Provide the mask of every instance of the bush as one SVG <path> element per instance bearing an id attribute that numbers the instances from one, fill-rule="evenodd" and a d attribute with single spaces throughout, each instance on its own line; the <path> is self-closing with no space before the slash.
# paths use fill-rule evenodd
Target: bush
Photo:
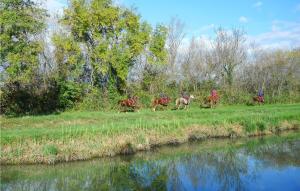
<path id="1" fill-rule="evenodd" d="M 154 98 L 154 96 L 149 94 L 148 92 L 142 91 L 140 93 L 139 91 L 137 95 L 139 99 L 138 101 L 141 106 L 145 108 L 146 107 L 150 107 L 151 105 L 151 103 Z"/>
<path id="2" fill-rule="evenodd" d="M 59 87 L 59 104 L 61 109 L 68 109 L 73 107 L 77 101 L 79 101 L 81 97 L 82 93 L 80 85 L 75 82 L 60 82 Z"/>
<path id="3" fill-rule="evenodd" d="M 78 102 L 79 103 L 75 106 L 75 110 L 93 111 L 97 111 L 105 109 L 104 108 L 103 98 L 102 93 L 99 89 L 100 88 L 92 88 L 83 96 L 82 101 Z"/>
<path id="4" fill-rule="evenodd" d="M 117 82 L 111 81 L 109 83 L 107 92 L 103 95 L 105 107 L 107 109 L 116 109 L 118 105 L 118 102 L 123 98 L 120 93 L 117 87 Z"/>
<path id="5" fill-rule="evenodd" d="M 57 110 L 59 104 L 59 100 L 58 95 L 59 90 L 56 82 L 51 80 L 47 85 L 33 84 L 23 84 L 17 81 L 13 82 L 7 83 L 1 88 L 0 107 L 0 113 L 2 114 L 15 116 L 19 115 L 34 114 L 46 114 L 51 113 Z"/>

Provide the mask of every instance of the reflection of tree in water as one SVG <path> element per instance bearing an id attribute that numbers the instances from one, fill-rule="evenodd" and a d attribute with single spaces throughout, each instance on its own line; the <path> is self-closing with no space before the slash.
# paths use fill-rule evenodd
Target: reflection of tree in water
<path id="1" fill-rule="evenodd" d="M 227 151 L 228 152 L 208 153 L 203 153 L 196 155 L 182 157 L 179 161 L 175 161 L 174 165 L 177 167 L 171 169 L 170 178 L 171 190 L 199 190 L 200 188 L 204 188 L 208 189 L 211 185 L 209 184 L 215 183 L 215 185 L 218 185 L 218 190 L 243 190 L 243 185 L 240 177 L 248 172 L 247 159 L 246 157 L 235 152 Z M 177 174 L 181 177 L 176 177 Z M 183 177 L 184 181 L 180 179 Z"/>
<path id="2" fill-rule="evenodd" d="M 55 168 L 55 170 L 50 170 L 47 174 L 42 177 L 27 178 L 26 176 L 20 177 L 16 177 L 16 181 L 8 181 L 3 185 L 1 185 L 1 190 L 69 190 L 67 191 L 93 190 L 150 190 L 154 188 L 157 190 L 166 190 L 166 179 L 167 177 L 166 172 L 160 164 L 160 162 L 135 161 L 131 163 L 115 163 L 105 166 L 95 163 L 87 167 L 83 167 L 74 169 L 70 168 L 64 169 Z M 7 176 L 13 176 L 13 171 Z M 33 174 L 36 169 L 32 169 Z"/>
<path id="3" fill-rule="evenodd" d="M 252 148 L 246 148 L 245 150 L 246 154 L 251 155 L 252 155 L 257 159 L 262 161 L 265 167 L 266 166 L 270 166 L 279 168 L 287 166 L 287 165 L 300 166 L 300 140 L 296 141 L 289 141 L 281 143 L 274 144 L 270 144 L 266 143 L 258 147 Z"/>
<path id="4" fill-rule="evenodd" d="M 10 168 L 1 174 L 1 190 L 68 190 L 72 191 L 87 190 L 207 190 L 247 190 L 246 180 L 255 179 L 259 171 L 268 167 L 277 168 L 282 168 L 288 165 L 300 166 L 300 141 L 290 141 L 273 144 L 268 144 L 268 142 L 258 142 L 250 143 L 246 146 L 238 150 L 227 148 L 221 151 L 205 151 L 195 154 L 185 154 L 165 156 L 159 156 L 153 159 L 146 160 L 142 158 L 128 161 L 116 160 L 102 162 L 96 161 L 44 167 L 36 166 L 22 168 L 16 167 Z"/>
<path id="5" fill-rule="evenodd" d="M 217 180 L 218 181 L 220 186 L 220 190 L 244 190 L 243 185 L 241 180 L 241 176 L 247 174 L 248 170 L 248 168 L 247 157 L 243 155 L 239 155 L 237 152 L 231 151 L 226 151 L 228 152 L 224 152 L 216 154 L 212 154 L 206 159 L 211 162 L 207 162 L 213 169 L 214 167 Z"/>
<path id="6" fill-rule="evenodd" d="M 129 177 L 138 185 L 138 189 L 136 190 L 166 190 L 166 180 L 168 175 L 167 174 L 164 165 L 160 165 L 164 162 L 162 161 L 137 161 L 139 162 L 132 163 L 129 168 L 129 173 L 130 171 Z"/>

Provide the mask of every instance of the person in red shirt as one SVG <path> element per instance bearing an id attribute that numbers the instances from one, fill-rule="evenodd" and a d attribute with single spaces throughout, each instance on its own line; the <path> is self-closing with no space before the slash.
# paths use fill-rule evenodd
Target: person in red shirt
<path id="1" fill-rule="evenodd" d="M 211 92 L 211 96 L 213 97 L 217 97 L 218 96 L 217 91 L 218 90 L 213 89 Z"/>
<path id="2" fill-rule="evenodd" d="M 219 96 L 216 89 L 212 89 L 211 94 L 209 98 L 210 102 L 211 102 L 211 106 L 216 105 L 218 100 L 219 100 Z"/>

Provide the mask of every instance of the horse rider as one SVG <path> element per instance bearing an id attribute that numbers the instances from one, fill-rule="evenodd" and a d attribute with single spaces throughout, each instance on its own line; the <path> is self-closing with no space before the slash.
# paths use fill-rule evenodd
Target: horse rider
<path id="1" fill-rule="evenodd" d="M 159 95 L 160 98 L 167 98 L 166 94 L 161 92 Z"/>
<path id="2" fill-rule="evenodd" d="M 181 97 L 187 100 L 189 100 L 190 97 L 188 93 L 186 92 L 181 92 Z"/>
<path id="3" fill-rule="evenodd" d="M 216 89 L 212 89 L 211 92 L 211 97 L 215 100 L 219 97 Z"/>
<path id="4" fill-rule="evenodd" d="M 258 99 L 260 102 L 264 102 L 264 94 L 262 88 L 260 88 L 258 92 Z"/>

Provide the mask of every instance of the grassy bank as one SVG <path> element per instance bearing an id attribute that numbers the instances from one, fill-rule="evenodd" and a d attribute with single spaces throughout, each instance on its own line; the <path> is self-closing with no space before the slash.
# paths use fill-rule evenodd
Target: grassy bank
<path id="1" fill-rule="evenodd" d="M 204 179 L 209 174 L 215 174 L 214 182 L 218 182 L 218 177 L 227 177 L 228 185 L 233 188 L 232 180 L 237 180 L 236 183 L 240 183 L 241 178 L 233 178 L 243 176 L 250 173 L 250 177 L 257 176 L 258 172 L 264 169 L 269 169 L 277 168 L 281 171 L 286 168 L 295 167 L 300 167 L 300 144 L 300 132 L 289 131 L 278 136 L 266 136 L 263 138 L 245 138 L 232 140 L 228 139 L 209 140 L 184 144 L 178 147 L 162 147 L 150 152 L 142 152 L 138 153 L 133 157 L 129 156 L 125 157 L 104 158 L 82 162 L 70 163 L 62 163 L 54 166 L 42 165 L 2 166 L 1 171 L 1 190 L 24 190 L 24 188 L 29 188 L 33 190 L 41 190 L 41 185 L 43 185 L 43 190 L 147 190 L 168 190 L 162 186 L 171 180 L 178 180 L 178 175 L 183 176 L 182 173 L 190 179 L 199 179 L 199 171 Z M 250 165 L 247 161 L 255 159 L 255 164 Z M 147 184 L 142 184 L 146 181 L 140 181 L 147 179 Z M 289 176 L 290 180 L 294 179 Z"/>
<path id="2" fill-rule="evenodd" d="M 152 112 L 149 110 L 144 110 L 138 113 L 90 112 L 68 112 L 57 115 L 37 116 L 31 116 L 19 118 L 1 118 L 1 164 L 36 163 L 52 163 L 62 161 L 84 160 L 96 157 L 109 156 L 132 153 L 141 150 L 147 150 L 154 146 L 158 146 L 168 144 L 177 144 L 185 142 L 192 139 L 203 139 L 213 137 L 232 137 L 249 136 L 274 133 L 278 131 L 290 129 L 299 128 L 300 124 L 300 104 L 291 104 L 287 105 L 242 106 L 225 106 L 214 109 L 200 109 L 196 107 L 192 107 L 189 111 L 166 111 Z"/>

